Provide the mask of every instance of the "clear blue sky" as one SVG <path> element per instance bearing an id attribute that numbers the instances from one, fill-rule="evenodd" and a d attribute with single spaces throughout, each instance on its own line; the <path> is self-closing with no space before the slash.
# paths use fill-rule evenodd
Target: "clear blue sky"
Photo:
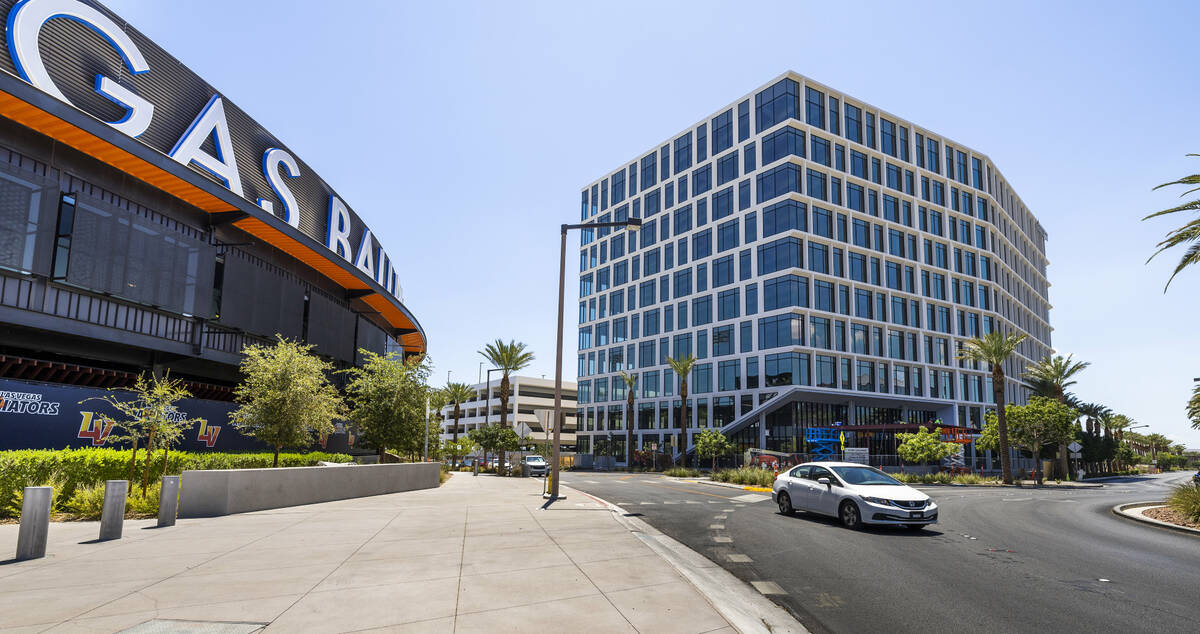
<path id="1" fill-rule="evenodd" d="M 482 344 L 498 337 L 525 341 L 538 356 L 528 374 L 553 376 L 558 223 L 577 219 L 580 187 L 789 68 L 989 154 L 1048 231 L 1054 348 L 1092 363 L 1074 389 L 1083 400 L 1100 401 L 1193 448 L 1200 448 L 1200 433 L 1189 428 L 1183 411 L 1194 377 L 1200 377 L 1200 268 L 1178 278 L 1166 295 L 1161 289 L 1180 254 L 1143 264 L 1163 234 L 1186 219 L 1140 222 L 1142 215 L 1174 204 L 1179 192 L 1150 191 L 1157 184 L 1200 171 L 1200 137 L 1200 79 L 1195 35 L 1200 3 L 1174 3 L 857 3 L 853 11 L 836 2 L 726 3 L 708 2 L 500 3 L 109 0 L 108 4 L 256 118 L 308 162 L 365 218 L 396 260 L 407 302 L 428 332 L 437 380 L 475 381 Z M 574 282 L 575 250 L 569 256 L 565 373 L 574 376 Z"/>

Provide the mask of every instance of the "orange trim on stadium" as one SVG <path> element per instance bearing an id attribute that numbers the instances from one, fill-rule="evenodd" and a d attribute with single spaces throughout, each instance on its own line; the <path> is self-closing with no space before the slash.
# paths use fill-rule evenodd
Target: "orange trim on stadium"
<path id="1" fill-rule="evenodd" d="M 0 92 L 0 115 L 65 144 L 141 180 L 209 213 L 240 211 L 237 208 L 176 175 L 130 153 L 105 140 L 7 93 Z M 347 290 L 370 290 L 369 285 L 331 260 L 329 256 L 273 227 L 261 219 L 251 216 L 232 223 L 238 228 L 289 254 Z M 393 328 L 415 331 L 400 335 L 400 340 L 405 349 L 425 353 L 426 343 L 417 325 L 399 308 L 377 291 L 361 299 L 380 314 Z"/>

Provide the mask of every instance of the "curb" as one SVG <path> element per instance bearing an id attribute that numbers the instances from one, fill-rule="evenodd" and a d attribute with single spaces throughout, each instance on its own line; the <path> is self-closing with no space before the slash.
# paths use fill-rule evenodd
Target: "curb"
<path id="1" fill-rule="evenodd" d="M 1173 531 L 1200 536 L 1200 529 L 1191 528 L 1153 519 L 1132 511 L 1133 509 L 1166 506 L 1165 502 L 1153 501 L 1151 502 L 1143 502 L 1120 504 L 1112 507 L 1111 511 L 1114 515 L 1145 524 Z"/>
<path id="2" fill-rule="evenodd" d="M 637 517 L 633 517 L 623 508 L 590 494 L 575 490 L 582 495 L 596 501 L 612 512 L 615 519 L 673 567 L 682 576 L 691 583 L 732 627 L 743 634 L 761 633 L 766 634 L 810 634 L 808 630 L 788 612 L 715 563 L 674 539 L 662 533 Z"/>

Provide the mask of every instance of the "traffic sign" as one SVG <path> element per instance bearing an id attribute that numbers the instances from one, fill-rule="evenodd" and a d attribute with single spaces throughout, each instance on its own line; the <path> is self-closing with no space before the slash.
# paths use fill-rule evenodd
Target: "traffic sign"
<path id="1" fill-rule="evenodd" d="M 1079 452 L 1070 452 L 1069 457 L 1073 459 L 1078 459 L 1082 457 L 1082 454 Z"/>
<path id="2" fill-rule="evenodd" d="M 1082 449 L 1082 445 L 1076 441 L 1072 441 L 1067 447 L 1071 452 L 1078 452 Z"/>

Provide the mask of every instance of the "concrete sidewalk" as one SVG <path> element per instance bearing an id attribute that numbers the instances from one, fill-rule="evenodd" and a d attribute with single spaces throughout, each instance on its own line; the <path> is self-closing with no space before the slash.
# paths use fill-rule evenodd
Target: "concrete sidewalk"
<path id="1" fill-rule="evenodd" d="M 83 632 L 150 631 L 149 620 L 174 620 L 159 632 L 185 629 L 190 621 L 204 622 L 213 631 L 341 632 L 380 628 L 406 632 L 622 632 L 733 632 L 729 624 L 696 589 L 601 506 L 576 495 L 542 511 L 541 480 L 455 474 L 442 488 L 205 519 L 180 520 L 174 528 L 155 529 L 152 520 L 126 522 L 124 540 L 91 544 L 98 533 L 97 522 L 52 524 L 46 559 L 0 565 L 0 626 L 6 631 L 79 631 Z M 17 525 L 0 525 L 0 547 L 9 553 L 15 549 Z"/>

